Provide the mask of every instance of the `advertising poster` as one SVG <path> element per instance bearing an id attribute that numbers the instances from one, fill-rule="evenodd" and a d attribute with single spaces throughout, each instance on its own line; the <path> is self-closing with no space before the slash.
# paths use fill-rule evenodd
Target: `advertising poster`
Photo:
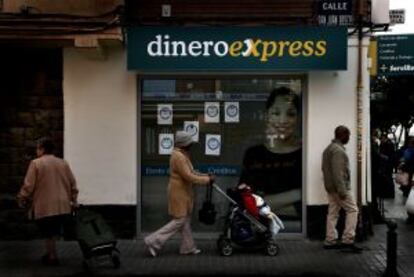
<path id="1" fill-rule="evenodd" d="M 224 108 L 225 118 L 225 122 L 228 123 L 238 123 L 239 121 L 239 117 L 240 111 L 239 106 L 239 102 L 225 102 Z"/>
<path id="2" fill-rule="evenodd" d="M 199 122 L 197 121 L 184 121 L 184 131 L 185 131 L 191 134 L 193 141 L 198 142 L 199 142 Z"/>
<path id="3" fill-rule="evenodd" d="M 171 154 L 174 147 L 174 134 L 167 134 L 163 133 L 165 134 L 159 134 L 159 154 L 162 155 L 169 155 Z"/>
<path id="4" fill-rule="evenodd" d="M 171 104 L 158 104 L 157 107 L 157 124 L 160 125 L 172 125 L 173 119 L 173 105 Z"/>
<path id="5" fill-rule="evenodd" d="M 220 106 L 219 102 L 205 102 L 204 110 L 205 112 L 205 122 L 208 123 L 219 123 L 220 121 Z"/>
<path id="6" fill-rule="evenodd" d="M 206 155 L 219 156 L 221 153 L 221 135 L 206 134 L 206 138 L 205 153 Z"/>

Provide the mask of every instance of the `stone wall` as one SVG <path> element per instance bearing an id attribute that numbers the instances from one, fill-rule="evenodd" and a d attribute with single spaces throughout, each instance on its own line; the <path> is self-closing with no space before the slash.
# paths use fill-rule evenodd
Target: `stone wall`
<path id="1" fill-rule="evenodd" d="M 27 238 L 37 235 L 32 225 L 27 223 L 25 212 L 16 207 L 15 196 L 21 186 L 28 164 L 35 156 L 35 141 L 42 136 L 49 136 L 53 138 L 56 144 L 56 155 L 62 157 L 63 151 L 63 106 L 62 83 L 62 53 L 61 49 L 2 48 L 0 52 L 2 56 L 0 83 L 0 239 Z"/>

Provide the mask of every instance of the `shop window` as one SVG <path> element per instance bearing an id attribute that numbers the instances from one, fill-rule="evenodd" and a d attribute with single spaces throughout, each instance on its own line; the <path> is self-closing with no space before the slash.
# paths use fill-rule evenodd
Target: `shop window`
<path id="1" fill-rule="evenodd" d="M 141 197 L 142 209 L 141 224 L 143 233 L 152 231 L 166 223 L 169 219 L 167 208 L 167 194 L 169 155 L 162 154 L 159 138 L 159 134 L 173 134 L 178 130 L 183 130 L 185 123 L 197 122 L 197 126 L 199 142 L 193 147 L 191 154 L 194 165 L 198 171 L 214 173 L 217 177 L 217 183 L 225 190 L 235 186 L 240 182 L 246 182 L 270 204 L 274 212 L 282 218 L 286 226 L 285 232 L 302 232 L 302 224 L 302 94 L 304 83 L 302 77 L 252 78 L 237 79 L 191 78 L 169 79 L 141 79 Z M 196 198 L 192 226 L 195 231 L 221 231 L 229 206 L 229 202 L 217 193 L 213 193 L 213 200 L 218 211 L 217 224 L 210 226 L 199 223 L 197 216 L 205 195 L 205 187 L 195 186 Z M 208 102 L 219 106 L 219 118 L 217 123 L 206 122 L 205 108 Z M 172 121 L 159 121 L 158 113 L 161 104 L 172 108 Z M 207 135 L 219 135 L 220 149 L 211 149 L 206 146 Z M 272 101 L 267 101 L 275 89 L 277 94 L 273 96 Z M 226 107 L 229 112 L 226 117 Z"/>

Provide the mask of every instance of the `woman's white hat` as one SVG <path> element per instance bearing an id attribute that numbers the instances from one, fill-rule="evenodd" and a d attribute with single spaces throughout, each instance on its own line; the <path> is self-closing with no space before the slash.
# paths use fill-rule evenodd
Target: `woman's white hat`
<path id="1" fill-rule="evenodd" d="M 191 135 L 188 132 L 184 131 L 177 131 L 175 135 L 175 146 L 178 147 L 184 147 L 188 146 L 194 142 Z"/>

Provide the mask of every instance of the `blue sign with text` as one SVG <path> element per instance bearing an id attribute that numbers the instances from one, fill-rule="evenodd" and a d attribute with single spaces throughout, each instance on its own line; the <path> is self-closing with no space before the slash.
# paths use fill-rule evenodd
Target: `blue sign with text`
<path id="1" fill-rule="evenodd" d="M 239 176 L 241 171 L 240 166 L 220 165 L 205 164 L 205 165 L 196 166 L 195 169 L 200 172 L 209 173 L 220 176 Z M 169 166 L 165 165 L 159 165 L 157 166 L 142 166 L 142 176 L 169 176 Z"/>
<path id="2" fill-rule="evenodd" d="M 149 27 L 141 26 L 127 28 L 128 69 L 132 70 L 165 72 L 172 71 L 258 71 L 273 71 L 277 70 L 292 71 L 323 70 L 347 70 L 347 27 L 341 27 L 206 27 Z"/>

